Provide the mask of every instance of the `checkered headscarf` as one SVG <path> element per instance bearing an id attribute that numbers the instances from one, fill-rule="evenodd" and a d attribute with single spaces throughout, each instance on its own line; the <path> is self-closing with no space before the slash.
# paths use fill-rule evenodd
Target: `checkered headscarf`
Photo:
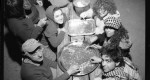
<path id="1" fill-rule="evenodd" d="M 107 73 L 105 73 L 102 75 L 108 78 L 111 77 L 115 78 L 115 80 L 120 80 L 121 78 L 124 79 L 124 78 L 128 78 L 128 74 L 124 72 L 124 67 L 116 67 L 115 69 Z"/>
<path id="2" fill-rule="evenodd" d="M 106 18 L 104 21 L 105 26 L 107 26 L 117 29 L 119 28 L 121 24 L 121 20 L 120 19 L 113 16 L 109 16 L 111 17 Z"/>

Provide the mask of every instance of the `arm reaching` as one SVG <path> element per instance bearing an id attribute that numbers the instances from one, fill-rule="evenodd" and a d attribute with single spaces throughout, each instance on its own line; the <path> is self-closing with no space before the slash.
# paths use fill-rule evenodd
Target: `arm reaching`
<path id="1" fill-rule="evenodd" d="M 102 59 L 98 57 L 94 56 L 93 57 L 92 56 L 90 60 L 91 62 L 92 63 L 98 63 L 102 62 Z"/>

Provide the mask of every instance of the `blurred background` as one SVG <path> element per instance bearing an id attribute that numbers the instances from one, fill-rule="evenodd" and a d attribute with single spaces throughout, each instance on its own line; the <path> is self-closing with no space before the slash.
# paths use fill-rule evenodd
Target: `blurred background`
<path id="1" fill-rule="evenodd" d="M 145 80 L 145 0 L 114 0 L 121 15 L 121 17 L 123 24 L 129 32 L 129 34 L 130 38 L 133 43 L 133 45 L 131 49 L 131 53 L 130 53 L 132 56 L 133 62 L 138 66 L 142 80 Z M 18 53 L 19 53 L 17 49 L 17 45 L 15 44 L 15 40 L 12 34 L 11 35 L 5 26 L 4 27 L 4 80 L 21 80 L 20 75 L 20 57 Z M 51 4 L 56 5 L 60 5 L 65 4 L 66 1 L 67 3 L 67 0 L 48 0 L 51 1 Z M 36 6 L 37 8 L 40 12 L 40 16 L 41 18 L 45 16 L 44 13 L 44 9 L 40 7 Z M 91 0 L 93 4 L 96 0 Z"/>

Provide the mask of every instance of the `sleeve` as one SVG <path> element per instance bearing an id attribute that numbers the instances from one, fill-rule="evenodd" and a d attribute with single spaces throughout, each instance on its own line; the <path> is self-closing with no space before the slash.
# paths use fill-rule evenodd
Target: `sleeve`
<path id="1" fill-rule="evenodd" d="M 49 79 L 45 77 L 41 74 L 33 74 L 35 75 L 31 75 L 25 78 L 24 80 L 49 80 Z"/>
<path id="2" fill-rule="evenodd" d="M 51 78 L 49 79 L 43 75 L 40 71 L 37 71 L 36 73 L 26 76 L 24 80 L 52 80 Z M 66 80 L 70 77 L 68 73 L 66 71 L 65 73 L 61 75 L 61 76 L 54 79 L 53 80 Z M 51 75 L 52 77 L 52 74 Z"/>
<path id="3" fill-rule="evenodd" d="M 54 79 L 55 80 L 66 80 L 70 77 L 68 73 L 66 71 L 65 73 L 61 75 L 61 76 Z"/>
<path id="4" fill-rule="evenodd" d="M 35 39 L 42 33 L 43 29 L 42 27 L 37 26 L 35 27 L 33 23 L 31 22 L 33 21 L 29 21 L 28 27 L 29 29 L 27 31 L 30 29 L 31 29 L 31 33 L 30 38 L 35 38 Z M 27 33 L 26 30 L 25 32 Z"/>
<path id="5" fill-rule="evenodd" d="M 49 66 L 55 69 L 57 68 L 57 65 L 58 63 L 54 61 L 49 60 L 48 63 L 49 61 L 48 66 Z"/>
<path id="6" fill-rule="evenodd" d="M 48 78 L 44 76 L 40 69 L 36 68 L 32 66 L 22 66 L 21 69 L 22 67 L 21 72 L 21 76 L 22 80 L 50 80 Z M 51 76 L 53 74 L 50 74 L 50 78 Z"/>
<path id="7" fill-rule="evenodd" d="M 129 73 L 129 79 L 132 80 L 142 80 L 140 75 L 138 71 L 139 70 L 136 70 L 125 64 L 124 73 L 125 71 L 128 75 Z"/>
<path id="8" fill-rule="evenodd" d="M 44 46 L 43 54 L 44 56 L 45 57 L 50 60 L 55 61 L 56 59 L 56 53 L 53 52 L 48 46 Z"/>
<path id="9" fill-rule="evenodd" d="M 67 72 L 63 72 L 65 73 L 60 76 L 54 79 L 55 80 L 67 80 L 70 76 Z M 55 69 L 57 68 L 57 62 L 48 60 L 49 64 L 48 62 L 48 66 L 49 66 Z M 42 80 L 44 79 L 39 79 Z"/>
<path id="10" fill-rule="evenodd" d="M 34 27 L 34 25 L 30 19 L 25 19 L 25 21 L 21 22 L 23 21 L 14 21 L 16 20 L 12 21 L 11 20 L 10 27 L 12 26 L 13 32 L 14 34 L 22 40 L 25 41 L 30 38 L 35 38 L 36 39 L 42 31 L 44 29 L 40 27 Z"/>
<path id="11" fill-rule="evenodd" d="M 56 26 L 55 27 L 54 23 L 50 22 L 52 23 L 48 23 L 48 25 L 44 33 L 45 35 L 48 39 L 50 43 L 53 47 L 57 47 L 62 41 L 64 38 L 65 32 L 62 31 L 58 34 Z"/>

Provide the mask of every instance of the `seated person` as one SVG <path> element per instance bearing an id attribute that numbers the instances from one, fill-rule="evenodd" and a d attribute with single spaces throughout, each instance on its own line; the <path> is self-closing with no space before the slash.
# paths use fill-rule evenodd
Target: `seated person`
<path id="1" fill-rule="evenodd" d="M 46 9 L 46 17 L 48 18 L 47 23 L 48 24 L 45 31 L 44 30 L 44 34 L 46 38 L 48 41 L 48 43 L 44 43 L 43 41 L 44 46 L 45 45 L 49 43 L 50 43 L 51 46 L 56 48 L 56 46 L 57 48 L 59 44 L 60 45 L 64 38 L 65 34 L 65 28 L 64 28 L 66 20 L 67 20 L 66 17 L 62 12 L 60 8 L 52 5 L 50 6 Z"/>
<path id="2" fill-rule="evenodd" d="M 111 16 L 116 17 L 116 18 L 120 17 L 120 15 L 119 11 L 118 11 L 114 1 L 112 0 L 97 0 L 94 4 L 92 9 L 90 10 L 93 10 L 94 14 L 93 12 L 93 15 L 92 15 L 95 21 L 96 26 L 95 31 L 94 30 L 95 35 L 102 34 L 104 33 L 104 29 L 105 23 L 104 25 L 104 20 Z M 81 17 L 84 18 L 89 17 L 89 13 L 85 13 L 83 14 L 82 12 Z M 92 43 L 95 38 L 96 40 L 96 37 L 95 36 L 91 36 L 91 40 L 90 38 L 89 43 Z M 101 36 L 100 36 L 100 37 L 104 38 Z"/>
<path id="3" fill-rule="evenodd" d="M 6 15 L 8 16 L 6 16 L 8 27 L 10 31 L 15 36 L 19 42 L 21 44 L 28 39 L 33 38 L 37 39 L 38 38 L 41 33 L 42 35 L 42 33 L 44 29 L 44 27 L 47 23 L 46 19 L 48 18 L 46 18 L 40 19 L 37 24 L 34 24 L 34 22 L 32 22 L 32 19 L 27 17 L 26 18 L 25 10 L 23 6 L 24 2 L 23 0 L 6 0 Z"/>
<path id="4" fill-rule="evenodd" d="M 111 49 L 104 47 L 102 50 L 101 58 L 95 57 L 95 56 L 91 58 L 91 62 L 94 63 L 101 63 L 103 72 L 103 74 L 102 78 L 108 79 L 123 80 L 121 79 L 125 80 L 123 79 L 128 80 L 141 80 L 140 76 L 137 70 L 138 69 L 135 69 L 131 67 L 127 64 L 125 62 L 122 55 L 121 54 L 121 49 L 118 47 Z M 97 77 L 97 80 L 99 79 L 100 80 L 100 77 Z"/>
<path id="5" fill-rule="evenodd" d="M 35 0 L 23 0 L 23 7 L 25 10 L 26 17 L 30 18 L 34 24 L 37 24 L 39 20 L 39 12 L 35 5 L 36 3 L 37 5 L 37 1 Z"/>
<path id="6" fill-rule="evenodd" d="M 92 11 L 93 12 L 90 7 L 90 0 L 71 0 L 73 1 L 70 0 L 68 4 L 64 6 L 62 6 L 62 10 L 64 14 L 65 13 L 70 21 L 70 19 L 81 19 L 81 15 L 82 13 L 85 14 L 89 13 L 89 15 L 92 15 Z"/>
<path id="7" fill-rule="evenodd" d="M 95 39 L 94 37 L 95 41 L 95 42 L 94 41 L 93 39 L 93 41 L 94 43 L 99 44 L 100 46 L 107 47 L 105 46 L 112 48 L 117 46 L 121 48 L 123 56 L 129 58 L 131 61 L 132 59 L 129 53 L 130 51 L 131 46 L 132 48 L 132 43 L 129 38 L 128 32 L 122 24 L 119 18 L 113 17 L 115 16 L 111 16 L 107 18 L 104 20 L 105 27 L 104 25 L 104 32 L 103 34 L 99 34 Z M 97 41 L 96 39 L 97 37 Z"/>
<path id="8" fill-rule="evenodd" d="M 53 75 L 51 70 L 50 67 L 55 68 L 56 68 L 57 64 L 57 63 L 47 59 L 47 58 L 43 56 L 43 49 L 44 49 L 42 44 L 37 41 L 38 40 L 33 39 L 29 39 L 23 43 L 22 48 L 22 49 L 24 53 L 24 57 L 22 61 L 21 72 L 21 76 L 22 80 L 63 80 L 67 80 L 70 76 L 71 75 L 75 73 L 79 72 L 79 70 L 78 66 L 71 66 L 65 73 L 60 76 L 54 79 L 53 79 Z"/>
<path id="9" fill-rule="evenodd" d="M 93 13 L 93 12 L 90 7 L 90 0 L 72 0 L 68 5 L 62 8 L 63 14 L 64 12 L 67 16 L 69 20 L 73 20 L 76 19 L 80 20 L 84 18 L 81 17 L 82 12 L 84 16 L 84 14 L 88 14 L 92 15 Z M 84 40 L 84 36 L 78 35 L 80 36 L 70 36 L 71 39 L 70 40 L 71 42 L 78 41 L 83 41 Z"/>

